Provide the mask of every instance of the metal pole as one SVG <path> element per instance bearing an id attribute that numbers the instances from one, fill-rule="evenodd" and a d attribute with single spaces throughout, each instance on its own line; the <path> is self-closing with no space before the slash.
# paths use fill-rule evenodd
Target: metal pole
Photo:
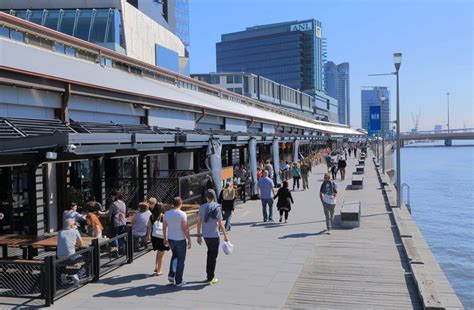
<path id="1" fill-rule="evenodd" d="M 448 111 L 447 116 L 447 124 L 448 134 L 450 130 L 450 108 L 449 97 L 450 93 L 448 91 L 447 93 L 447 113 Z"/>
<path id="2" fill-rule="evenodd" d="M 383 174 L 385 174 L 385 153 L 384 136 L 384 132 L 383 123 L 382 126 L 382 130 L 381 128 L 382 132 L 382 164 Z"/>
<path id="3" fill-rule="evenodd" d="M 400 113 L 399 90 L 399 68 L 397 68 L 396 71 L 396 111 L 397 115 L 396 120 L 397 129 L 396 127 L 397 138 L 396 136 L 397 150 L 396 155 L 397 157 L 396 162 L 397 176 L 396 180 L 397 192 L 397 207 L 401 209 L 401 170 L 400 151 L 401 147 L 400 134 Z"/>

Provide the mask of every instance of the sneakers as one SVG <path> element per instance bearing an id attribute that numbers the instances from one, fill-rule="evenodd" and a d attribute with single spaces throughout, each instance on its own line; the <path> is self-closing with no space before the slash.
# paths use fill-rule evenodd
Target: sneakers
<path id="1" fill-rule="evenodd" d="M 181 287 L 187 284 L 185 281 L 180 282 L 182 283 L 175 284 L 176 287 Z"/>
<path id="2" fill-rule="evenodd" d="M 282 222 L 282 218 L 280 216 L 279 222 L 281 223 Z"/>
<path id="3" fill-rule="evenodd" d="M 216 284 L 218 281 L 218 280 L 215 276 L 213 279 L 209 281 L 209 284 L 212 285 Z"/>
<path id="4" fill-rule="evenodd" d="M 329 235 L 331 235 L 331 231 L 329 230 L 327 230 L 326 234 Z"/>
<path id="5" fill-rule="evenodd" d="M 75 285 L 79 284 L 80 280 L 79 281 L 79 276 L 77 275 L 72 275 L 71 278 L 72 284 Z"/>
<path id="6" fill-rule="evenodd" d="M 168 280 L 171 284 L 174 284 L 175 280 L 174 281 L 174 277 L 170 277 L 169 275 Z"/>

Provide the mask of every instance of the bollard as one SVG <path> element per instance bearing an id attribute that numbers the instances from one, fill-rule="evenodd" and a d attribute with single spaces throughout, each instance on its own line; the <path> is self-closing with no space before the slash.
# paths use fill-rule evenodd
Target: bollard
<path id="1" fill-rule="evenodd" d="M 99 280 L 100 270 L 100 253 L 99 240 L 97 239 L 93 239 L 91 243 L 91 245 L 93 248 L 93 258 L 92 256 L 93 264 L 93 275 L 92 282 L 96 282 Z"/>

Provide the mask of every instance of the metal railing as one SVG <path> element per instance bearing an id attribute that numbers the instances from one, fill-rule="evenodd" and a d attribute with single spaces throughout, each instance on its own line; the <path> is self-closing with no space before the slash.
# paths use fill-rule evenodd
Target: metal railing
<path id="1" fill-rule="evenodd" d="M 411 210 L 410 191 L 410 187 L 407 183 L 403 183 L 401 186 L 401 195 L 403 203 L 411 214 Z M 405 194 L 406 192 L 406 196 L 405 198 Z"/>
<path id="2" fill-rule="evenodd" d="M 45 290 L 48 277 L 48 273 L 46 269 L 46 265 L 44 260 L 31 261 L 11 260 L 0 260 L 0 297 L 10 297 L 36 299 L 44 299 L 47 294 Z"/>

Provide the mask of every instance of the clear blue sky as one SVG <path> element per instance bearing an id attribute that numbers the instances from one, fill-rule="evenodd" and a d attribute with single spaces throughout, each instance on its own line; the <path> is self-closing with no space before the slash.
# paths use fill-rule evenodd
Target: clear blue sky
<path id="1" fill-rule="evenodd" d="M 433 124 L 447 124 L 447 99 L 446 92 L 450 92 L 451 112 L 451 128 L 474 127 L 473 72 L 474 55 L 473 46 L 473 0 L 263 0 L 190 0 L 191 73 L 215 72 L 215 43 L 220 41 L 220 34 L 242 30 L 250 26 L 278 22 L 314 18 L 321 21 L 323 26 L 323 36 L 328 38 L 328 59 L 338 63 L 346 61 L 350 63 L 351 111 L 351 122 L 354 127 L 360 127 L 360 86 L 387 86 L 391 88 L 392 118 L 395 119 L 395 78 L 390 76 L 384 77 L 367 77 L 371 73 L 382 73 L 394 71 L 392 56 L 393 52 L 403 52 L 403 60 L 400 73 L 401 115 L 402 131 L 413 127 L 412 115 L 421 112 L 420 129 L 433 129 Z"/>

